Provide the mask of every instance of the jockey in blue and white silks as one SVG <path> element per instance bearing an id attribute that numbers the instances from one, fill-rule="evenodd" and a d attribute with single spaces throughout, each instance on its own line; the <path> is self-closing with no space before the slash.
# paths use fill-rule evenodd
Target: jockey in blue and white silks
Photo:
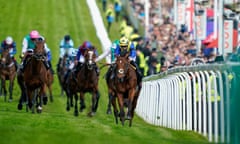
<path id="1" fill-rule="evenodd" d="M 74 43 L 70 36 L 71 35 L 65 35 L 63 39 L 61 40 L 60 45 L 60 58 L 63 58 L 66 53 L 68 55 L 66 56 L 72 57 L 73 55 Z"/>

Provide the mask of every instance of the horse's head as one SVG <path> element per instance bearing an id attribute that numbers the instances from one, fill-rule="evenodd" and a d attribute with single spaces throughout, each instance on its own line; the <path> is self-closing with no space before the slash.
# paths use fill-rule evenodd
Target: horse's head
<path id="1" fill-rule="evenodd" d="M 11 55 L 10 57 L 9 49 L 8 48 L 4 49 L 6 48 L 2 48 L 1 51 L 2 52 L 1 57 L 1 64 L 3 67 L 7 67 L 6 66 L 11 64 L 12 62 Z"/>
<path id="2" fill-rule="evenodd" d="M 127 55 L 123 57 L 121 56 L 117 56 L 116 61 L 116 77 L 117 77 L 119 81 L 123 82 L 124 79 L 126 75 L 130 65 L 128 61 L 128 55 Z"/>
<path id="3" fill-rule="evenodd" d="M 85 50 L 84 54 L 85 60 L 85 64 L 87 65 L 88 69 L 92 70 L 96 63 L 95 62 L 96 56 L 97 58 L 96 53 L 96 48 L 92 46 L 91 48 Z"/>
<path id="4" fill-rule="evenodd" d="M 34 53 L 34 56 L 40 59 L 44 57 L 45 55 L 45 48 L 44 50 L 45 41 L 41 38 L 37 39 L 35 42 L 35 46 L 36 46 L 33 53 Z"/>

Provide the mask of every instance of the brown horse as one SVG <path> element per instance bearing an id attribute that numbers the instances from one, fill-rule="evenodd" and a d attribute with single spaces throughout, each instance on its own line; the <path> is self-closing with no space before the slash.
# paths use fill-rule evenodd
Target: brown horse
<path id="1" fill-rule="evenodd" d="M 78 92 L 80 92 L 80 112 L 82 112 L 85 107 L 84 95 L 87 91 L 88 92 L 92 94 L 92 105 L 91 110 L 88 114 L 88 116 L 92 116 L 95 115 L 96 112 L 98 107 L 98 104 L 100 96 L 98 88 L 98 81 L 99 79 L 97 75 L 96 69 L 97 65 L 94 61 L 96 57 L 95 51 L 96 51 L 95 47 L 92 47 L 86 50 L 85 51 L 83 55 L 85 57 L 85 61 L 77 74 L 77 80 Z M 78 113 L 77 104 L 77 99 L 75 99 L 75 115 L 79 114 Z"/>
<path id="2" fill-rule="evenodd" d="M 132 124 L 132 120 L 134 116 L 134 111 L 136 107 L 138 98 L 141 88 L 141 86 L 138 86 L 137 81 L 137 76 L 135 71 L 135 67 L 134 67 L 129 63 L 128 58 L 128 54 L 124 56 L 117 56 L 116 60 L 115 77 L 111 80 L 107 81 L 108 85 L 109 91 L 112 97 L 111 98 L 113 109 L 114 109 L 114 113 L 116 124 L 118 124 L 118 118 L 119 116 L 122 123 L 123 126 L 124 124 L 125 119 L 129 120 L 129 126 L 133 125 Z M 126 115 L 125 117 L 124 106 L 126 106 L 128 110 Z M 117 106 L 116 101 L 116 97 L 118 101 L 118 107 Z M 119 106 L 120 114 L 118 110 L 118 109 Z"/>
<path id="3" fill-rule="evenodd" d="M 45 61 L 46 60 L 44 46 L 45 41 L 43 40 L 38 40 L 34 43 L 36 44 L 36 48 L 34 50 L 33 54 L 29 59 L 28 63 L 26 64 L 25 69 L 23 74 L 23 78 L 26 90 L 27 100 L 27 104 L 30 109 L 31 107 L 33 114 L 34 112 L 34 105 L 38 97 L 40 100 L 40 101 L 37 105 L 37 112 L 41 113 L 42 109 L 42 99 L 45 104 L 46 104 L 47 100 L 46 93 L 46 89 L 48 81 L 48 72 L 45 66 L 43 61 Z"/>
<path id="4" fill-rule="evenodd" d="M 0 70 L 1 82 L 0 95 L 2 95 L 2 90 L 3 92 L 5 102 L 6 100 L 7 93 L 6 86 L 6 80 L 9 80 L 9 102 L 11 102 L 13 98 L 12 96 L 13 90 L 14 82 L 16 75 L 17 70 L 15 64 L 15 63 L 11 56 L 10 57 L 9 49 L 4 49 L 0 50 L 2 51 L 0 63 L 0 67 L 1 71 Z"/>

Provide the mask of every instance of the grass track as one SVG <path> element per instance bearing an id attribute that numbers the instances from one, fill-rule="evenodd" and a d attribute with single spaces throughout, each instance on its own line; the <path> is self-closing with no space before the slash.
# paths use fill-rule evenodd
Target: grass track
<path id="1" fill-rule="evenodd" d="M 127 125 L 123 127 L 114 123 L 114 118 L 105 114 L 106 110 L 107 98 L 106 94 L 107 90 L 103 75 L 107 69 L 101 70 L 100 86 L 99 84 L 101 95 L 98 112 L 95 117 L 91 118 L 87 117 L 87 110 L 82 113 L 77 117 L 73 117 L 73 109 L 69 112 L 65 111 L 66 103 L 66 96 L 60 96 L 60 89 L 56 75 L 53 87 L 54 103 L 49 102 L 47 106 L 43 106 L 43 114 L 36 114 L 26 113 L 25 110 L 17 111 L 17 104 L 20 92 L 17 84 L 15 80 L 13 103 L 4 102 L 3 97 L 0 97 L 0 144 L 26 144 L 30 143 L 39 144 L 67 143 L 72 144 L 72 143 L 117 144 L 150 144 L 197 143 L 208 143 L 205 138 L 193 132 L 177 131 L 160 127 L 151 126 L 136 116 L 133 121 L 133 127 L 129 128 Z M 57 63 L 59 52 L 58 46 L 60 41 L 65 34 L 70 34 L 73 38 L 75 43 L 75 47 L 79 46 L 84 40 L 89 40 L 101 51 L 100 43 L 95 34 L 95 29 L 92 24 L 90 15 L 85 0 L 0 0 L 0 40 L 3 40 L 7 35 L 11 35 L 16 40 L 18 52 L 16 59 L 20 55 L 22 39 L 31 29 L 37 29 L 45 37 L 53 55 L 53 59 L 52 64 L 55 69 Z M 110 36 L 116 39 L 117 25 L 114 23 Z M 90 104 L 90 97 L 86 94 L 86 103 L 88 108 Z M 98 5 L 100 5 L 100 0 L 98 0 Z"/>

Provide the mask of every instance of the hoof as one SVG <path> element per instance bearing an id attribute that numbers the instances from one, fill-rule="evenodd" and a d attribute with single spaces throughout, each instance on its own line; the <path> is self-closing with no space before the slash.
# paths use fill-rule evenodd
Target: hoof
<path id="1" fill-rule="evenodd" d="M 113 112 L 109 109 L 110 110 L 107 110 L 106 114 L 111 115 L 112 113 Z"/>
<path id="2" fill-rule="evenodd" d="M 70 111 L 70 107 L 69 106 L 65 109 L 68 111 Z"/>
<path id="3" fill-rule="evenodd" d="M 84 105 L 80 107 L 80 112 L 84 112 L 82 111 L 87 107 Z"/>
<path id="4" fill-rule="evenodd" d="M 74 114 L 74 116 L 78 116 L 79 115 L 78 111 L 75 111 Z"/>
<path id="5" fill-rule="evenodd" d="M 23 106 L 23 105 L 19 103 L 18 106 L 18 110 L 22 110 Z"/>
<path id="6" fill-rule="evenodd" d="M 37 113 L 41 113 L 42 112 L 42 108 L 43 107 L 39 106 L 37 108 Z"/>
<path id="7" fill-rule="evenodd" d="M 8 102 L 12 102 L 14 100 L 12 98 L 8 100 Z"/>
<path id="8" fill-rule="evenodd" d="M 89 112 L 88 115 L 90 117 L 92 117 L 97 113 L 93 112 Z"/>
<path id="9" fill-rule="evenodd" d="M 48 100 L 48 98 L 47 97 L 43 97 L 43 104 L 46 105 Z"/>
<path id="10" fill-rule="evenodd" d="M 129 120 L 133 119 L 132 118 L 131 116 L 128 116 L 124 119 Z"/>

